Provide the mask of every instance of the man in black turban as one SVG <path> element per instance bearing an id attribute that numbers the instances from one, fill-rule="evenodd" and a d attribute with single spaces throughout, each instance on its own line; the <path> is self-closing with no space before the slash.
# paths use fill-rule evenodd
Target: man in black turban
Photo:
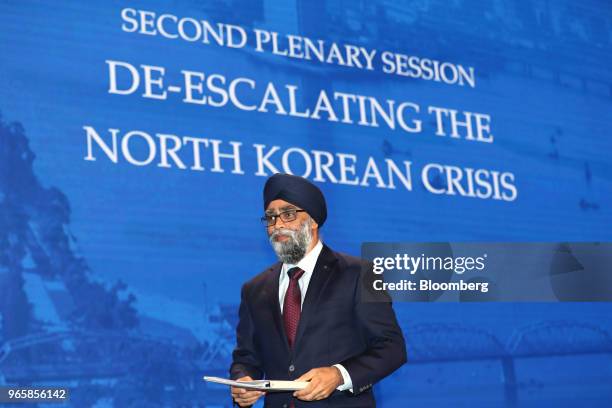
<path id="1" fill-rule="evenodd" d="M 323 225 L 327 217 L 327 211 L 325 199 L 319 188 L 302 177 L 279 173 L 270 177 L 265 184 L 263 192 L 265 217 L 278 213 L 281 220 L 291 222 L 299 219 L 304 222 L 294 223 L 302 226 L 296 232 L 291 228 L 286 228 L 279 224 L 278 228 L 274 225 L 270 234 L 270 241 L 280 261 L 289 264 L 296 264 L 319 242 L 318 231 Z M 283 217 L 296 218 L 291 220 Z"/>
<path id="2" fill-rule="evenodd" d="M 266 393 L 232 387 L 233 401 L 242 407 L 251 406 L 264 394 L 266 407 L 330 407 L 375 407 L 371 386 L 406 362 L 405 344 L 388 296 L 384 292 L 374 295 L 382 297 L 376 302 L 361 300 L 361 259 L 333 251 L 321 242 L 318 232 L 328 218 L 325 199 L 320 189 L 304 178 L 287 174 L 275 174 L 267 180 L 263 191 L 264 214 L 262 218 L 271 244 L 280 261 L 268 268 L 244 285 L 242 289 L 237 338 L 230 374 L 233 379 L 244 380 L 261 379 L 310 381 L 307 388 L 296 392 Z"/>

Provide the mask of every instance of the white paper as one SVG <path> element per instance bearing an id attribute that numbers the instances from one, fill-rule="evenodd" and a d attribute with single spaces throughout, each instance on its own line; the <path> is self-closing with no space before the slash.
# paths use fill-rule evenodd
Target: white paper
<path id="1" fill-rule="evenodd" d="M 272 380 L 235 381 L 218 377 L 205 376 L 202 378 L 206 381 L 242 388 L 269 392 L 270 391 L 294 391 L 303 389 L 307 387 L 309 383 L 305 381 L 294 381 Z"/>

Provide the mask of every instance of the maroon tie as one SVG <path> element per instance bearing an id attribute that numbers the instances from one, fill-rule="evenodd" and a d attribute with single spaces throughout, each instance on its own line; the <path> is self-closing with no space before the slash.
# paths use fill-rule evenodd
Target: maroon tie
<path id="1" fill-rule="evenodd" d="M 292 348 L 294 344 L 301 313 L 301 292 L 298 282 L 304 271 L 298 267 L 294 267 L 289 270 L 288 273 L 290 280 L 284 299 L 283 311 L 284 323 L 287 337 L 290 348 Z"/>

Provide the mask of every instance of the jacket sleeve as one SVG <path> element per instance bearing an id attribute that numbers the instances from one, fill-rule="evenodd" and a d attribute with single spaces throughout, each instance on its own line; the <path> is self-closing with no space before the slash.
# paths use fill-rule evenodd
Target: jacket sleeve
<path id="1" fill-rule="evenodd" d="M 254 324 L 249 307 L 247 296 L 247 284 L 242 286 L 241 295 L 241 300 L 239 310 L 239 320 L 236 331 L 236 346 L 232 354 L 232 363 L 230 369 L 230 378 L 237 379 L 245 376 L 249 376 L 254 379 L 262 379 L 263 373 L 261 361 L 254 344 Z"/>
<path id="2" fill-rule="evenodd" d="M 375 291 L 372 286 L 373 276 L 368 269 L 362 269 L 356 287 L 354 296 L 355 300 L 355 313 L 362 335 L 368 347 L 363 353 L 341 362 L 349 374 L 352 380 L 354 394 L 358 394 L 369 389 L 377 382 L 402 366 L 407 360 L 406 345 L 401 329 L 398 324 L 392 306 L 391 299 L 385 291 Z M 362 264 L 362 268 L 368 268 L 368 264 Z"/>

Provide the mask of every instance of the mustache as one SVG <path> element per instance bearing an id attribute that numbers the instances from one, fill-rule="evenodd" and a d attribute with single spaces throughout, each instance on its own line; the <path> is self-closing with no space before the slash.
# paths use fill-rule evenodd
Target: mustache
<path id="1" fill-rule="evenodd" d="M 290 236 L 291 238 L 295 238 L 297 233 L 298 232 L 287 228 L 279 228 L 281 229 L 274 230 L 274 231 L 270 236 L 270 240 L 274 240 L 277 237 L 281 235 Z"/>

